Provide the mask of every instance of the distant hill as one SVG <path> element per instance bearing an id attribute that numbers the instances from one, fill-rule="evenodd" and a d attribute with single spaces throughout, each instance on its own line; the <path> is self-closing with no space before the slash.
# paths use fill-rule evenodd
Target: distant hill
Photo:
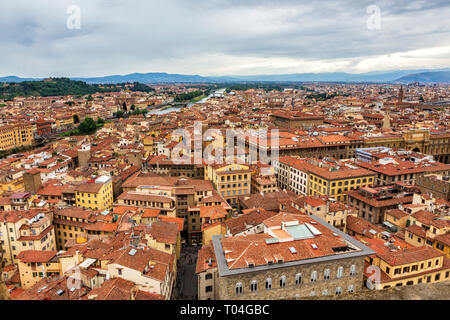
<path id="1" fill-rule="evenodd" d="M 156 73 L 132 73 L 134 74 L 122 75 L 116 75 L 100 77 L 88 78 L 73 78 L 73 80 L 80 80 L 84 81 L 88 83 L 117 83 L 130 82 L 153 83 L 188 83 L 211 82 L 211 79 L 197 75 L 184 75 L 178 74 Z"/>
<path id="2" fill-rule="evenodd" d="M 237 76 L 223 76 L 209 77 L 197 75 L 167 74 L 169 73 L 134 73 L 126 75 L 116 75 L 97 77 L 75 78 L 71 78 L 72 80 L 83 81 L 89 84 L 112 84 L 136 82 L 147 84 L 164 83 L 219 83 L 242 82 L 380 82 L 384 83 L 395 82 L 448 82 L 448 75 L 450 68 L 431 70 L 427 69 L 411 70 L 377 71 L 359 74 L 340 72 L 318 73 L 275 74 L 261 75 Z M 17 83 L 25 81 L 39 81 L 43 79 L 25 78 L 21 78 L 12 76 L 0 78 L 0 82 Z"/>
<path id="3" fill-rule="evenodd" d="M 406 83 L 412 82 L 433 83 L 450 83 L 450 71 L 442 71 L 438 72 L 426 72 L 410 74 L 402 77 L 396 80 L 398 82 L 408 82 Z"/>
<path id="4" fill-rule="evenodd" d="M 54 78 L 50 79 L 37 81 L 28 81 L 12 83 L 6 85 L 0 86 L 0 99 L 10 99 L 17 96 L 53 96 L 76 95 L 82 96 L 83 95 L 93 94 L 99 92 L 105 92 L 118 91 L 120 90 L 117 85 L 109 86 L 105 88 L 98 85 L 88 84 L 82 81 L 75 81 L 65 78 Z"/>

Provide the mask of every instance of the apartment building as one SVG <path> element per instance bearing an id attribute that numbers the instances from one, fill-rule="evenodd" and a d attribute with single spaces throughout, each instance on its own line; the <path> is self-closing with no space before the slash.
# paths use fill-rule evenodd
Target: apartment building
<path id="1" fill-rule="evenodd" d="M 309 172 L 310 164 L 306 160 L 288 156 L 286 156 L 273 161 L 273 165 L 275 172 L 277 176 L 277 182 L 280 189 L 293 191 L 297 194 L 308 195 L 308 190 Z"/>
<path id="2" fill-rule="evenodd" d="M 211 181 L 180 177 L 147 176 L 143 174 L 134 176 L 125 181 L 122 186 L 124 193 L 118 197 L 118 203 L 121 204 L 145 206 L 161 210 L 161 215 L 180 218 L 184 220 L 184 225 L 182 234 L 182 238 L 191 243 L 201 243 L 202 239 L 202 224 L 200 216 L 200 211 L 203 206 L 221 206 L 226 210 L 230 212 L 231 208 L 225 200 L 215 189 Z"/>
<path id="3" fill-rule="evenodd" d="M 57 244 L 58 250 L 65 250 L 69 247 L 66 245 L 69 243 L 75 244 L 79 241 L 85 242 L 89 236 L 111 236 L 117 229 L 118 223 L 116 223 L 112 214 L 104 212 L 100 213 L 87 209 L 75 207 L 67 207 L 63 208 L 55 209 L 53 215 L 53 223 L 55 227 L 56 242 Z"/>
<path id="4" fill-rule="evenodd" d="M 28 250 L 35 250 L 52 251 L 56 250 L 55 232 L 49 214 L 41 210 L 35 210 L 16 211 L 4 211 L 0 212 L 0 244 L 2 251 L 3 262 L 10 264 L 16 263 L 20 252 Z"/>
<path id="5" fill-rule="evenodd" d="M 216 189 L 225 200 L 233 207 L 237 207 L 238 203 L 238 197 L 242 195 L 247 195 L 251 193 L 251 177 L 252 171 L 249 166 L 245 165 L 237 164 L 222 165 L 216 164 L 218 165 L 207 165 L 205 172 L 205 179 L 211 181 Z"/>
<path id="6" fill-rule="evenodd" d="M 76 205 L 77 207 L 95 210 L 108 210 L 112 208 L 113 200 L 113 194 L 112 181 L 111 177 L 106 176 L 102 176 L 97 178 L 86 183 L 80 185 L 75 188 Z"/>
<path id="7" fill-rule="evenodd" d="M 56 275 L 60 275 L 61 273 L 60 263 L 56 251 L 47 251 L 27 250 L 22 252 L 17 256 L 21 285 L 22 289 L 28 289 L 43 279 Z"/>
<path id="8" fill-rule="evenodd" d="M 359 161 L 355 163 L 359 166 L 368 169 L 376 174 L 376 185 L 388 185 L 397 182 L 402 182 L 414 185 L 419 176 L 426 174 L 433 173 L 448 175 L 450 172 L 450 165 L 437 162 L 433 160 L 431 156 L 427 157 L 420 157 L 414 158 L 410 156 L 406 158 L 392 155 L 386 153 L 386 157 L 376 160 L 368 162 L 364 161 Z"/>
<path id="9" fill-rule="evenodd" d="M 384 223 L 385 211 L 393 209 L 397 209 L 399 205 L 403 205 L 412 203 L 414 192 L 418 190 L 415 187 L 406 185 L 399 183 L 393 184 L 393 185 L 374 187 L 363 187 L 357 190 L 352 190 L 348 192 L 348 203 L 354 207 L 358 211 L 358 215 L 372 223 L 379 224 Z"/>
<path id="10" fill-rule="evenodd" d="M 428 246 L 433 248 L 444 254 L 448 257 L 450 257 L 450 217 L 448 214 L 445 216 L 441 216 L 425 210 L 421 210 L 411 214 L 408 218 L 409 222 L 408 225 L 410 226 L 405 229 L 405 241 L 415 246 Z"/>
<path id="11" fill-rule="evenodd" d="M 450 202 L 450 175 L 434 174 L 425 174 L 427 175 L 418 176 L 416 180 L 416 184 L 419 189 L 425 194 L 429 194 L 436 198 L 443 199 Z"/>
<path id="12" fill-rule="evenodd" d="M 374 256 L 366 258 L 365 277 L 368 287 L 378 290 L 385 289 L 393 287 L 406 286 L 423 283 L 431 283 L 450 280 L 450 258 L 446 257 L 444 253 L 427 246 L 417 247 L 412 247 L 402 244 L 402 240 L 392 240 L 388 241 L 378 238 L 361 240 L 370 248 L 376 252 Z M 377 277 L 373 278 L 374 266 L 378 267 L 379 272 Z"/>
<path id="13" fill-rule="evenodd" d="M 29 146 L 34 143 L 33 126 L 30 124 L 16 124 L 12 125 L 6 125 L 0 126 L 0 151 L 11 150 L 9 149 L 17 148 L 25 146 Z"/>
<path id="14" fill-rule="evenodd" d="M 315 196 L 325 195 L 338 201 L 347 202 L 348 198 L 348 192 L 357 189 L 368 186 L 374 185 L 375 181 L 375 174 L 368 170 L 354 166 L 348 163 L 323 160 L 319 161 L 313 160 L 309 163 L 313 165 L 309 169 L 309 178 L 308 195 Z"/>
<path id="15" fill-rule="evenodd" d="M 304 202 L 304 207 L 300 209 L 309 215 L 314 215 L 320 218 L 325 221 L 329 224 L 341 230 L 341 231 L 345 230 L 346 223 L 348 215 L 357 215 L 356 211 L 351 207 L 343 203 L 339 202 L 332 201 L 318 197 L 305 197 Z"/>

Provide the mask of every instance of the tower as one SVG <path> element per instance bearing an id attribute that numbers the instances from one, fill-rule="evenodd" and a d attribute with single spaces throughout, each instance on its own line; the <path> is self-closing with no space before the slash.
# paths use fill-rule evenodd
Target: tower
<path id="1" fill-rule="evenodd" d="M 39 170 L 35 168 L 34 168 L 30 170 L 29 170 L 23 174 L 23 178 L 25 191 L 35 193 L 39 190 L 42 184 L 42 181 Z"/>
<path id="2" fill-rule="evenodd" d="M 399 91 L 398 102 L 398 103 L 402 103 L 403 101 L 404 94 L 403 87 L 402 85 Z"/>
<path id="3" fill-rule="evenodd" d="M 78 149 L 78 162 L 80 167 L 86 167 L 87 165 L 87 163 L 91 157 L 91 149 L 90 145 L 87 145 L 85 144 L 81 146 L 81 149 Z"/>
<path id="4" fill-rule="evenodd" d="M 391 129 L 390 118 L 390 111 L 388 110 L 386 110 L 384 116 L 382 128 L 384 130 L 389 130 Z"/>

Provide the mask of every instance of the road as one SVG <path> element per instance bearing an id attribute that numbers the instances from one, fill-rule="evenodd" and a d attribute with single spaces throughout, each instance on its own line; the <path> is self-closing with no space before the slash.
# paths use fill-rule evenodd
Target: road
<path id="1" fill-rule="evenodd" d="M 196 273 L 195 273 L 197 257 L 198 248 L 190 246 L 184 246 L 181 250 L 180 258 L 178 262 L 177 271 L 177 278 L 175 290 L 175 300 L 197 300 L 197 288 L 198 282 Z"/>

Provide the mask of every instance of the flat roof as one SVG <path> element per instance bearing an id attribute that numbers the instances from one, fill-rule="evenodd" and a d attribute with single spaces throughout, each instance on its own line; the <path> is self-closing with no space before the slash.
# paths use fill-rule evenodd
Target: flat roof
<path id="1" fill-rule="evenodd" d="M 313 234 L 305 224 L 300 224 L 298 225 L 290 226 L 286 226 L 286 229 L 290 235 L 294 238 L 294 242 L 296 240 L 300 240 L 305 239 L 314 238 Z"/>

